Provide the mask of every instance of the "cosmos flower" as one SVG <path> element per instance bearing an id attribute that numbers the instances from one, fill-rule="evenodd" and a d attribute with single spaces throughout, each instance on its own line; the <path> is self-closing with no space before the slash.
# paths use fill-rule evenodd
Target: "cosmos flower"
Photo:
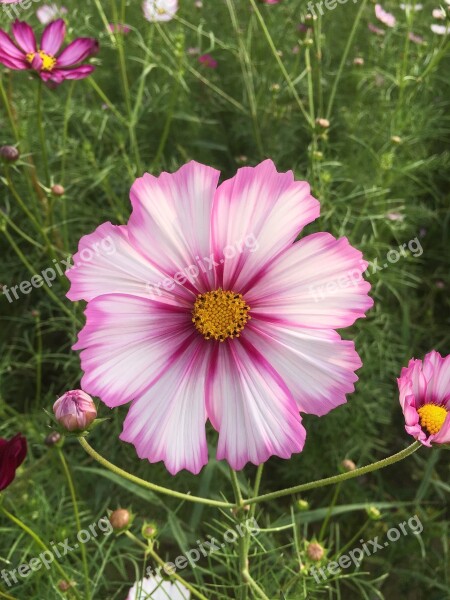
<path id="1" fill-rule="evenodd" d="M 437 8 L 432 11 L 432 14 L 433 18 L 443 20 L 447 19 L 446 18 L 446 13 L 444 9 L 442 8 Z"/>
<path id="2" fill-rule="evenodd" d="M 27 23 L 16 20 L 11 27 L 16 43 L 0 28 L 0 62 L 9 68 L 16 70 L 34 70 L 43 81 L 59 84 L 68 79 L 81 79 L 86 77 L 96 68 L 92 65 L 78 65 L 84 60 L 98 50 L 98 42 L 92 38 L 78 38 L 73 41 L 59 54 L 60 48 L 65 37 L 66 27 L 62 18 L 47 24 L 38 47 L 33 30 Z"/>
<path id="3" fill-rule="evenodd" d="M 153 462 L 163 460 L 172 474 L 184 468 L 196 473 L 207 463 L 206 420 L 219 432 L 217 459 L 226 459 L 233 468 L 241 470 L 248 461 L 258 465 L 273 455 L 286 458 L 303 449 L 305 434 L 299 412 L 321 415 L 346 402 L 346 394 L 354 390 L 355 372 L 362 364 L 352 341 L 342 340 L 334 329 L 350 326 L 374 304 L 367 294 L 371 285 L 361 277 L 368 265 L 346 238 L 337 239 L 327 233 L 314 233 L 293 244 L 300 231 L 319 216 L 319 202 L 310 195 L 310 186 L 304 181 L 295 181 L 292 172 L 278 173 L 269 159 L 255 167 L 245 167 L 217 187 L 220 171 L 192 161 L 173 174 L 163 173 L 158 177 L 148 174 L 136 180 L 131 190 L 132 213 L 126 227 L 103 223 L 95 232 L 82 238 L 72 268 L 66 271 L 72 285 L 67 295 L 72 301 L 87 300 L 86 322 L 73 349 L 81 350 L 82 388 L 112 408 L 132 402 L 120 438 L 135 445 L 139 456 Z M 108 237 L 116 253 L 103 256 L 101 252 L 84 262 L 85 249 L 101 248 L 103 238 Z"/>
<path id="4" fill-rule="evenodd" d="M 160 576 L 145 578 L 139 582 L 136 582 L 129 592 L 126 600 L 189 600 L 191 597 L 189 590 L 179 582 L 172 583 L 168 581 L 164 581 Z"/>
<path id="5" fill-rule="evenodd" d="M 430 27 L 433 33 L 437 34 L 438 35 L 446 35 L 450 33 L 450 26 L 440 25 L 436 24 L 432 24 Z"/>
<path id="6" fill-rule="evenodd" d="M 175 15 L 178 10 L 178 0 L 144 0 L 143 5 L 144 17 L 151 22 L 164 22 L 169 21 L 174 18 Z"/>
<path id="7" fill-rule="evenodd" d="M 20 433 L 8 440 L 0 437 L 0 492 L 11 484 L 15 477 L 16 471 L 25 459 L 27 452 L 27 443 L 25 438 Z"/>
<path id="8" fill-rule="evenodd" d="M 408 35 L 410 41 L 419 45 L 423 44 L 424 43 L 424 39 L 420 36 L 417 35 L 412 32 L 411 31 Z"/>
<path id="9" fill-rule="evenodd" d="M 371 23 L 369 23 L 368 26 L 368 28 L 371 32 L 377 34 L 375 35 L 383 36 L 385 35 L 385 31 L 382 29 L 376 26 Z"/>
<path id="10" fill-rule="evenodd" d="M 108 30 L 112 33 L 124 34 L 124 35 L 128 34 L 131 30 L 131 27 L 125 24 L 117 23 L 118 24 L 112 23 L 111 22 L 108 26 Z"/>
<path id="11" fill-rule="evenodd" d="M 405 4 L 401 3 L 400 6 L 401 9 L 405 11 L 411 10 L 417 12 L 422 10 L 423 8 L 423 4 Z"/>
<path id="12" fill-rule="evenodd" d="M 57 18 L 67 14 L 68 12 L 67 8 L 63 6 L 59 7 L 55 4 L 45 5 L 38 8 L 36 12 L 37 17 L 40 22 L 45 25 L 49 23 L 53 20 Z"/>
<path id="13" fill-rule="evenodd" d="M 68 431 L 84 431 L 95 419 L 97 415 L 97 411 L 94 403 L 91 397 L 81 390 L 70 390 L 57 399 L 53 406 L 53 410 L 56 418 L 61 425 Z"/>
<path id="14" fill-rule="evenodd" d="M 204 54 L 198 57 L 198 62 L 209 68 L 213 69 L 217 69 L 218 63 L 210 54 Z"/>
<path id="15" fill-rule="evenodd" d="M 429 446 L 433 443 L 440 444 L 450 444 L 450 354 L 444 358 L 434 350 L 425 356 L 424 360 L 411 359 L 407 367 L 403 368 L 398 383 L 400 395 L 400 403 L 402 407 L 405 419 L 405 430 L 424 445 Z"/>
<path id="16" fill-rule="evenodd" d="M 377 19 L 388 27 L 393 28 L 396 24 L 396 20 L 395 16 L 390 13 L 384 10 L 380 4 L 375 4 L 375 15 Z"/>

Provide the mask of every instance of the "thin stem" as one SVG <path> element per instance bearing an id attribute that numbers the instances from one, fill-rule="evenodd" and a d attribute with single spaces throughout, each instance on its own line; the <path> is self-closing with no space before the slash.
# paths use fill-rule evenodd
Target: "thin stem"
<path id="1" fill-rule="evenodd" d="M 334 491 L 332 500 L 328 508 L 327 513 L 320 530 L 319 536 L 319 540 L 322 541 L 332 514 L 333 509 L 336 504 L 342 483 L 340 481 L 336 486 Z"/>
<path id="2" fill-rule="evenodd" d="M 50 181 L 49 166 L 48 162 L 47 145 L 47 141 L 45 135 L 43 122 L 42 105 L 42 98 L 43 82 L 39 80 L 37 95 L 37 121 L 41 147 L 46 183 L 48 185 Z"/>
<path id="3" fill-rule="evenodd" d="M 204 498 L 182 493 L 151 483 L 129 473 L 113 464 L 104 458 L 92 448 L 84 437 L 79 437 L 78 440 L 85 451 L 105 468 L 122 477 L 144 488 L 160 493 L 164 494 L 190 502 L 194 502 L 211 506 L 226 508 L 234 508 L 236 505 L 232 503 Z"/>
<path id="4" fill-rule="evenodd" d="M 258 585 L 255 580 L 251 577 L 251 576 L 247 569 L 243 574 L 246 581 L 253 590 L 257 593 L 261 600 L 271 600 Z"/>
<path id="5" fill-rule="evenodd" d="M 277 491 L 248 499 L 244 499 L 244 504 L 251 504 L 264 502 L 281 497 L 296 494 L 305 491 L 337 483 L 363 475 L 386 467 L 400 461 L 409 456 L 419 449 L 423 445 L 417 441 L 398 453 L 369 465 L 348 472 L 322 479 Z"/>
<path id="6" fill-rule="evenodd" d="M 244 506 L 243 505 L 243 500 L 241 492 L 239 483 L 236 472 L 230 466 L 230 478 L 237 505 L 240 507 Z"/>
<path id="7" fill-rule="evenodd" d="M 58 447 L 57 450 L 67 481 L 71 496 L 77 532 L 81 530 L 81 522 L 79 514 L 77 499 L 72 476 L 66 460 L 61 448 Z M 87 559 L 86 548 L 84 544 L 80 544 L 80 548 L 82 559 L 85 581 L 85 592 L 87 600 L 91 598 L 89 569 Z"/>
<path id="8" fill-rule="evenodd" d="M 7 600 L 15 600 L 17 599 L 1 591 L 0 592 L 0 598 L 3 598 Z"/>
<path id="9" fill-rule="evenodd" d="M 343 70 L 354 38 L 361 18 L 368 0 L 363 0 L 361 4 L 355 19 L 343 53 L 341 59 L 337 74 L 333 84 L 327 109 L 326 118 L 329 119 L 331 114 L 338 85 L 340 81 Z"/>
<path id="10" fill-rule="evenodd" d="M 17 517 L 8 512 L 4 507 L 5 506 L 0 506 L 0 511 L 8 518 L 19 527 L 33 539 L 38 546 L 51 555 L 53 554 L 38 535 Z M 58 562 L 53 561 L 52 565 L 53 564 L 59 573 L 65 581 L 70 582 L 71 580 L 65 571 Z M 75 587 L 71 587 L 71 590 L 74 594 L 77 599 L 81 600 L 81 597 L 77 591 Z"/>
<path id="11" fill-rule="evenodd" d="M 37 348 L 36 349 L 36 395 L 35 399 L 37 405 L 39 402 L 41 397 L 42 381 L 42 353 L 43 349 L 42 338 L 41 323 L 39 314 L 37 314 L 35 327 L 36 335 Z"/>
<path id="12" fill-rule="evenodd" d="M 11 103 L 9 102 L 7 94 L 3 84 L 3 79 L 0 75 L 0 94 L 2 97 L 8 117 L 15 139 L 18 144 L 19 140 L 19 134 L 17 126 L 14 117 L 11 107 Z"/>
<path id="13" fill-rule="evenodd" d="M 106 95 L 100 87 L 95 81 L 93 77 L 89 77 L 84 81 L 87 81 L 98 95 L 108 107 L 112 112 L 122 123 L 126 125 L 127 121 L 117 109 L 110 99 Z"/>

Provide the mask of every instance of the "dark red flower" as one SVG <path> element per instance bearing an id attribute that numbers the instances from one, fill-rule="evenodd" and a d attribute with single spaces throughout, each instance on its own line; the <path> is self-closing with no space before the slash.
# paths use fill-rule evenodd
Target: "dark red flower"
<path id="1" fill-rule="evenodd" d="M 27 453 L 27 443 L 25 437 L 19 433 L 9 440 L 0 438 L 0 491 L 5 489 L 14 480 L 17 468 L 23 463 Z"/>

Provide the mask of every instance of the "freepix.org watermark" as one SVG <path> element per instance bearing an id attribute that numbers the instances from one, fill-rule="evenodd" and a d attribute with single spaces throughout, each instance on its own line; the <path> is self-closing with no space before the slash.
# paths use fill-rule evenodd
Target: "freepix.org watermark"
<path id="1" fill-rule="evenodd" d="M 309 289 L 316 303 L 332 295 L 339 289 L 343 289 L 358 285 L 364 279 L 364 275 L 368 277 L 389 267 L 389 265 L 397 263 L 402 257 L 405 258 L 410 254 L 415 258 L 420 257 L 424 252 L 418 237 L 400 245 L 396 248 L 391 248 L 387 253 L 383 262 L 380 265 L 378 257 L 371 261 L 367 261 L 368 265 L 364 272 L 361 273 L 361 269 L 352 269 L 348 271 L 334 280 L 329 281 L 323 285 L 310 285 Z"/>
<path id="2" fill-rule="evenodd" d="M 322 0 L 314 3 L 310 0 L 307 5 L 307 11 L 313 18 L 317 18 L 319 14 L 322 16 L 325 14 L 325 10 L 329 11 L 333 11 L 338 5 L 342 5 L 347 4 L 350 0 Z M 351 0 L 355 5 L 359 0 Z"/>
<path id="3" fill-rule="evenodd" d="M 222 255 L 218 256 L 213 253 L 206 257 L 195 256 L 195 264 L 188 265 L 177 272 L 172 277 L 168 277 L 157 283 L 148 283 L 146 289 L 150 297 L 158 297 L 162 295 L 162 290 L 168 291 L 172 291 L 176 285 L 183 285 L 188 281 L 192 284 L 198 279 L 201 273 L 206 273 L 217 268 L 222 265 L 227 261 L 235 259 L 246 251 L 252 253 L 258 250 L 259 246 L 258 240 L 254 234 L 250 233 L 241 239 L 234 242 L 228 245 L 222 249 Z"/>
<path id="4" fill-rule="evenodd" d="M 20 0 L 22 1 L 12 4 L 2 4 L 3 11 L 10 20 L 18 18 L 21 16 L 21 12 L 25 11 L 29 9 L 33 6 L 33 3 L 38 3 L 42 0 Z"/>
<path id="5" fill-rule="evenodd" d="M 407 536 L 410 532 L 418 536 L 423 530 L 423 526 L 418 516 L 415 515 L 407 520 L 409 521 L 404 521 L 397 526 L 389 529 L 386 534 L 387 540 L 380 542 L 378 535 L 369 541 L 359 540 L 362 547 L 355 547 L 347 553 L 339 556 L 335 561 L 331 561 L 322 567 L 311 567 L 309 573 L 313 576 L 317 583 L 323 582 L 330 576 L 336 576 L 342 569 L 346 569 L 354 565 L 355 569 L 359 567 L 366 556 L 370 556 L 394 543 L 398 541 L 402 535 Z"/>
<path id="6" fill-rule="evenodd" d="M 41 552 L 38 556 L 33 558 L 14 569 L 10 570 L 3 569 L 0 573 L 0 577 L 8 587 L 19 583 L 19 578 L 27 578 L 33 573 L 38 571 L 44 567 L 49 570 L 55 559 L 59 560 L 66 556 L 71 552 L 79 548 L 80 544 L 85 544 L 97 537 L 100 533 L 106 536 L 110 535 L 114 529 L 107 517 L 102 517 L 95 523 L 91 524 L 88 528 L 78 531 L 76 538 L 77 542 L 70 542 L 68 537 L 64 541 L 58 542 L 50 542 L 48 550 Z"/>
<path id="7" fill-rule="evenodd" d="M 51 288 L 58 275 L 64 277 L 66 269 L 75 268 L 72 264 L 72 255 L 68 255 L 66 258 L 61 260 L 53 259 L 53 266 L 44 269 L 39 273 L 34 274 L 30 280 L 25 280 L 18 284 L 9 288 L 5 285 L 2 290 L 9 303 L 19 299 L 20 294 L 27 295 L 31 293 L 33 289 L 37 289 L 45 285 Z M 109 235 L 100 241 L 95 243 L 90 247 L 84 247 L 78 254 L 79 259 L 77 267 L 90 262 L 96 257 L 115 254 L 116 248 L 113 240 Z"/>
<path id="8" fill-rule="evenodd" d="M 149 567 L 145 570 L 148 577 L 156 575 L 160 576 L 162 571 L 169 576 L 173 575 L 178 570 L 185 569 L 188 565 L 192 568 L 195 568 L 196 564 L 201 558 L 210 556 L 224 548 L 226 545 L 236 543 L 239 538 L 245 537 L 248 533 L 255 536 L 260 532 L 260 528 L 255 518 L 252 517 L 237 525 L 235 529 L 228 529 L 223 535 L 222 541 L 212 537 L 208 540 L 201 541 L 197 539 L 197 547 L 191 549 L 184 554 L 179 555 L 173 562 L 167 562 L 162 566 L 153 569 Z"/>

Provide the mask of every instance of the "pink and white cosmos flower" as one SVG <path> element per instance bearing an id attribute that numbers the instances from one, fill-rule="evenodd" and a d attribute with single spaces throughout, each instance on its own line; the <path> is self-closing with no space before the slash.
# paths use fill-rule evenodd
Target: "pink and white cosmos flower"
<path id="1" fill-rule="evenodd" d="M 65 36 L 66 26 L 63 19 L 57 19 L 46 26 L 38 46 L 33 30 L 27 23 L 16 20 L 11 27 L 15 40 L 15 44 L 6 32 L 0 29 L 0 63 L 11 69 L 18 70 L 34 70 L 43 81 L 59 84 L 68 79 L 82 79 L 91 74 L 95 68 L 93 65 L 78 65 L 98 50 L 98 41 L 92 38 L 78 38 L 73 41 L 59 54 Z"/>
<path id="2" fill-rule="evenodd" d="M 380 4 L 375 4 L 375 15 L 378 20 L 387 26 L 391 28 L 395 27 L 396 23 L 396 19 L 394 15 L 384 10 Z"/>
<path id="3" fill-rule="evenodd" d="M 63 6 L 59 7 L 55 4 L 51 4 L 49 5 L 44 5 L 40 7 L 36 10 L 36 15 L 41 24 L 45 24 L 45 25 L 63 15 L 66 15 L 68 12 L 67 8 Z"/>
<path id="4" fill-rule="evenodd" d="M 432 351 L 425 356 L 424 360 L 411 359 L 407 367 L 403 368 L 398 383 L 400 395 L 400 402 L 405 418 L 405 430 L 424 445 L 429 446 L 433 443 L 450 444 L 450 354 L 443 358 L 437 351 Z"/>
<path id="5" fill-rule="evenodd" d="M 218 185 L 220 171 L 192 161 L 173 174 L 143 175 L 131 188 L 132 213 L 126 227 L 103 223 L 95 232 L 82 238 L 72 268 L 66 272 L 72 284 L 67 297 L 74 301 L 87 300 L 86 322 L 73 349 L 81 350 L 82 387 L 112 408 L 131 402 L 120 439 L 135 445 L 139 456 L 152 462 L 163 461 L 172 475 L 184 468 L 197 474 L 208 461 L 205 425 L 207 418 L 219 433 L 217 459 L 226 459 L 234 469 L 242 469 L 248 461 L 258 465 L 273 455 L 286 459 L 303 449 L 305 435 L 300 412 L 323 415 L 346 401 L 346 394 L 353 391 L 361 361 L 352 342 L 342 339 L 334 329 L 350 326 L 374 304 L 367 294 L 371 286 L 360 275 L 368 268 L 359 251 L 352 247 L 346 237 L 337 239 L 328 233 L 314 233 L 294 243 L 300 231 L 319 216 L 319 202 L 311 196 L 309 183 L 294 180 L 292 172 L 278 173 L 271 159 L 254 167 L 240 168 L 234 177 Z M 92 252 L 106 236 L 112 240 L 116 251 L 108 256 Z M 82 260 L 87 250 L 92 260 Z"/>
<path id="6" fill-rule="evenodd" d="M 188 589 L 179 582 L 172 582 L 163 580 L 160 576 L 145 578 L 139 582 L 136 582 L 132 588 L 130 589 L 126 600 L 190 600 L 191 595 Z"/>
<path id="7" fill-rule="evenodd" d="M 148 21 L 155 22 L 166 22 L 172 20 L 175 16 L 178 10 L 178 0 L 144 0 L 142 7 L 143 7 L 144 16 Z"/>

